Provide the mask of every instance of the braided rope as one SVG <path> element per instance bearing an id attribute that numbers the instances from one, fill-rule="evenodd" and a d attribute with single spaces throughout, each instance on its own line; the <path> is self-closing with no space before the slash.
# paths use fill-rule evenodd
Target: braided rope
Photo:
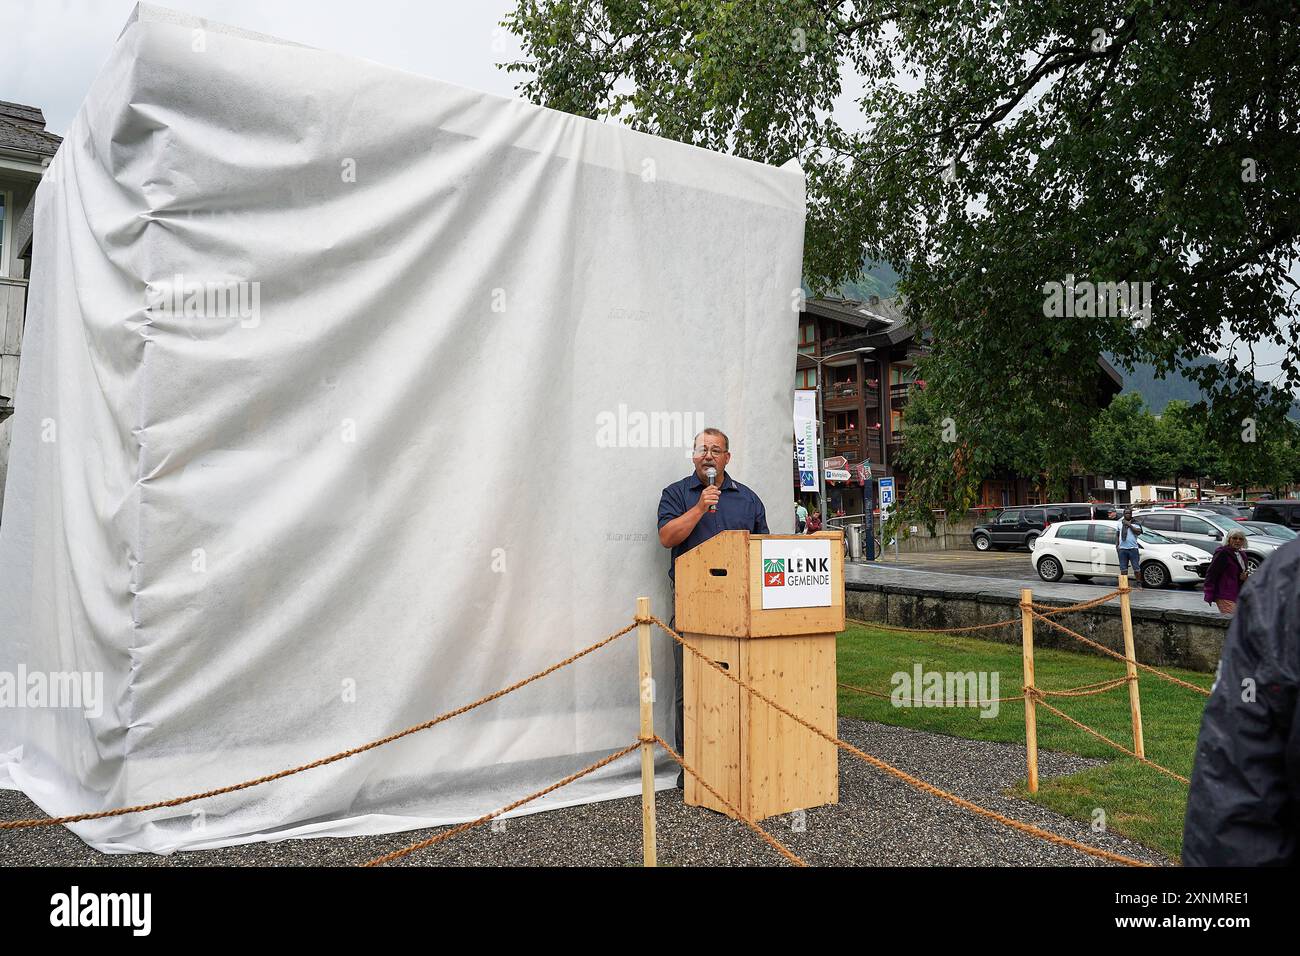
<path id="1" fill-rule="evenodd" d="M 893 701 L 892 695 L 874 691 L 843 682 L 838 682 L 838 686 L 875 697 Z M 970 699 L 966 706 L 976 707 L 995 702 L 1005 702 L 1023 700 L 1025 695 L 1021 695 L 1013 697 L 994 698 L 984 699 Z M 906 701 L 900 702 L 899 706 L 927 706 L 924 701 L 917 701 L 913 698 Z"/>
<path id="2" fill-rule="evenodd" d="M 162 801 L 110 810 L 52 818 L 40 818 L 0 821 L 0 830 L 19 829 L 59 825 L 120 816 L 173 806 L 247 789 L 322 766 L 363 753 L 432 727 L 502 697 L 558 670 L 603 647 L 637 627 L 635 622 L 600 641 L 541 671 L 471 703 L 385 737 L 300 766 L 221 788 Z"/>
<path id="3" fill-rule="evenodd" d="M 724 669 L 688 643 L 674 630 L 657 617 L 653 617 L 653 621 L 689 652 L 725 678 L 811 732 L 869 764 L 906 782 L 914 787 L 969 811 L 996 821 L 1008 827 L 1058 845 L 1068 846 L 1088 855 L 1132 866 L 1150 866 L 1141 861 L 1089 846 L 994 812 L 941 789 L 909 774 L 816 727 Z"/>
<path id="4" fill-rule="evenodd" d="M 1036 612 L 1031 611 L 1032 616 L 1090 646 L 1111 657 L 1126 663 L 1133 663 L 1136 667 L 1154 674 L 1164 680 L 1195 691 L 1205 696 L 1210 696 L 1210 691 L 1170 675 L 1156 668 L 1129 658 L 1064 626 Z"/>
<path id="5" fill-rule="evenodd" d="M 1125 676 L 1111 680 L 1075 688 L 1059 690 L 1046 690 L 1036 687 L 1035 690 L 1040 697 L 1085 697 L 1105 693 L 1136 680 L 1136 677 Z"/>
<path id="6" fill-rule="evenodd" d="M 662 738 L 657 735 L 653 738 L 667 753 L 674 760 L 702 786 L 774 849 L 794 865 L 805 868 L 808 864 L 778 841 L 757 823 L 742 813 L 711 786 L 692 768 Z"/>
<path id="7" fill-rule="evenodd" d="M 1069 716 L 1042 699 L 1038 699 L 1037 704 L 1047 709 L 1076 727 L 1088 733 L 1133 758 L 1165 774 L 1186 784 L 1191 783 L 1188 779 L 1134 752 Z M 1029 688 L 1030 693 L 1037 697 L 1032 688 Z"/>
<path id="8" fill-rule="evenodd" d="M 944 629 L 928 628 L 913 628 L 872 622 L 868 622 L 846 617 L 846 622 L 876 629 L 894 632 L 911 633 L 956 634 L 977 631 L 1016 624 L 1020 624 L 1020 618 L 1011 619 L 985 624 Z"/>
<path id="9" fill-rule="evenodd" d="M 437 844 L 563 787 L 639 749 L 645 739 L 640 737 L 637 742 L 596 762 L 556 783 L 497 810 L 462 824 L 428 839 L 411 844 L 398 850 L 367 861 L 361 867 L 373 867 L 380 866 L 420 850 Z"/>

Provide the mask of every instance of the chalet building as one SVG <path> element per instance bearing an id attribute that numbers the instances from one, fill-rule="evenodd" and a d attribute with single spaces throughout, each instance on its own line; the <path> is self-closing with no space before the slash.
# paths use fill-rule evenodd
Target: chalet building
<path id="1" fill-rule="evenodd" d="M 800 329 L 795 388 L 816 389 L 819 369 L 824 377 L 822 394 L 825 425 L 825 453 L 828 459 L 844 458 L 848 467 L 869 463 L 872 477 L 894 476 L 902 494 L 906 478 L 894 468 L 902 444 L 902 414 L 916 379 L 915 359 L 926 352 L 925 339 L 910 326 L 896 299 L 873 298 L 865 302 L 821 297 L 809 300 L 799 317 Z M 863 510 L 863 486 L 860 478 L 849 481 L 827 483 L 829 513 L 861 514 Z"/>
<path id="2" fill-rule="evenodd" d="M 866 301 L 831 298 L 808 299 L 798 318 L 800 325 L 795 387 L 801 389 L 816 389 L 820 368 L 825 429 L 825 453 L 834 465 L 844 458 L 845 470 L 856 471 L 855 465 L 870 463 L 871 477 L 893 476 L 899 499 L 907 495 L 907 474 L 895 465 L 903 446 L 902 420 L 912 390 L 925 384 L 917 381 L 916 360 L 928 352 L 928 333 L 910 324 L 898 298 L 872 298 Z M 982 484 L 979 506 L 992 508 L 1046 501 L 1036 478 L 1007 475 L 992 477 Z M 856 475 L 848 482 L 826 482 L 828 513 L 860 514 L 864 511 L 863 482 Z M 1108 363 L 1098 358 L 1096 391 L 1100 408 L 1122 389 L 1122 379 Z M 1088 475 L 1071 478 L 1070 500 L 1088 500 L 1092 483 L 1101 484 Z M 806 495 L 803 501 L 812 511 L 816 496 Z M 794 473 L 794 488 L 798 496 L 798 475 Z"/>
<path id="3" fill-rule="evenodd" d="M 16 388 L 32 250 L 32 230 L 35 191 L 62 139 L 46 131 L 43 113 L 39 108 L 0 101 L 0 509 L 7 468 L 14 395 Z"/>

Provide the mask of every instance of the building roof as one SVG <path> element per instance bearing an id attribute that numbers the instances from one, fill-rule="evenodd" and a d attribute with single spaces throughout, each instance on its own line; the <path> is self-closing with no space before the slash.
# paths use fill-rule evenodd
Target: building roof
<path id="1" fill-rule="evenodd" d="M 803 311 L 809 314 L 838 321 L 864 329 L 871 329 L 878 323 L 862 308 L 864 304 L 855 300 L 829 297 L 820 297 L 807 300 Z"/>
<path id="2" fill-rule="evenodd" d="M 873 296 L 865 301 L 827 297 L 811 299 L 806 302 L 804 312 L 861 328 L 862 332 L 835 339 L 837 349 L 851 349 L 861 347 L 891 347 L 906 343 L 911 351 L 913 346 L 922 352 L 928 347 L 923 336 L 918 336 L 918 329 L 907 320 L 906 305 L 901 296 L 882 298 Z M 1113 395 L 1122 390 L 1122 376 L 1099 354 L 1097 361 L 1100 374 L 1098 382 L 1100 389 Z"/>
<path id="3" fill-rule="evenodd" d="M 44 129 L 45 121 L 42 110 L 38 107 L 4 101 L 0 101 L 0 117 L 11 122 L 32 126 L 38 129 Z"/>
<path id="4" fill-rule="evenodd" d="M 61 137 L 45 130 L 45 119 L 40 108 L 0 100 L 0 148 L 31 153 L 39 156 L 52 157 L 62 141 Z"/>
<path id="5" fill-rule="evenodd" d="M 1122 377 L 1112 365 L 1102 356 L 1098 356 L 1098 364 L 1103 372 L 1113 383 L 1116 388 L 1116 393 L 1122 389 L 1123 385 L 1123 381 Z"/>
<path id="6" fill-rule="evenodd" d="M 881 298 L 873 296 L 864 301 L 859 300 L 823 297 L 808 300 L 804 309 L 805 313 L 834 320 L 862 329 L 860 333 L 836 340 L 845 347 L 867 346 L 871 347 L 894 346 L 918 337 L 916 328 L 908 322 L 902 297 Z"/>

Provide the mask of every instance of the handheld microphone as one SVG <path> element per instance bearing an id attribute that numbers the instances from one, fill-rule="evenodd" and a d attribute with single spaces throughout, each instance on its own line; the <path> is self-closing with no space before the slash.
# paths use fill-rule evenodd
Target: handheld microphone
<path id="1" fill-rule="evenodd" d="M 716 480 L 717 474 L 716 468 L 711 466 L 706 469 L 706 475 L 709 480 L 710 487 L 714 486 Z M 711 504 L 708 509 L 709 512 L 717 512 L 716 504 Z"/>

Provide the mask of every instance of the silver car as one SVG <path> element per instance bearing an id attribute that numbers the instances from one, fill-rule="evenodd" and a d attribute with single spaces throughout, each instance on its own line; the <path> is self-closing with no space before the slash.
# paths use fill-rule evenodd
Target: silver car
<path id="1" fill-rule="evenodd" d="M 1245 554 L 1248 574 L 1252 574 L 1272 552 L 1286 543 L 1283 539 L 1262 534 L 1231 517 L 1181 508 L 1145 509 L 1134 512 L 1134 516 L 1143 527 L 1169 538 L 1195 546 L 1211 553 L 1224 542 L 1230 531 L 1239 531 L 1247 536 Z"/>

